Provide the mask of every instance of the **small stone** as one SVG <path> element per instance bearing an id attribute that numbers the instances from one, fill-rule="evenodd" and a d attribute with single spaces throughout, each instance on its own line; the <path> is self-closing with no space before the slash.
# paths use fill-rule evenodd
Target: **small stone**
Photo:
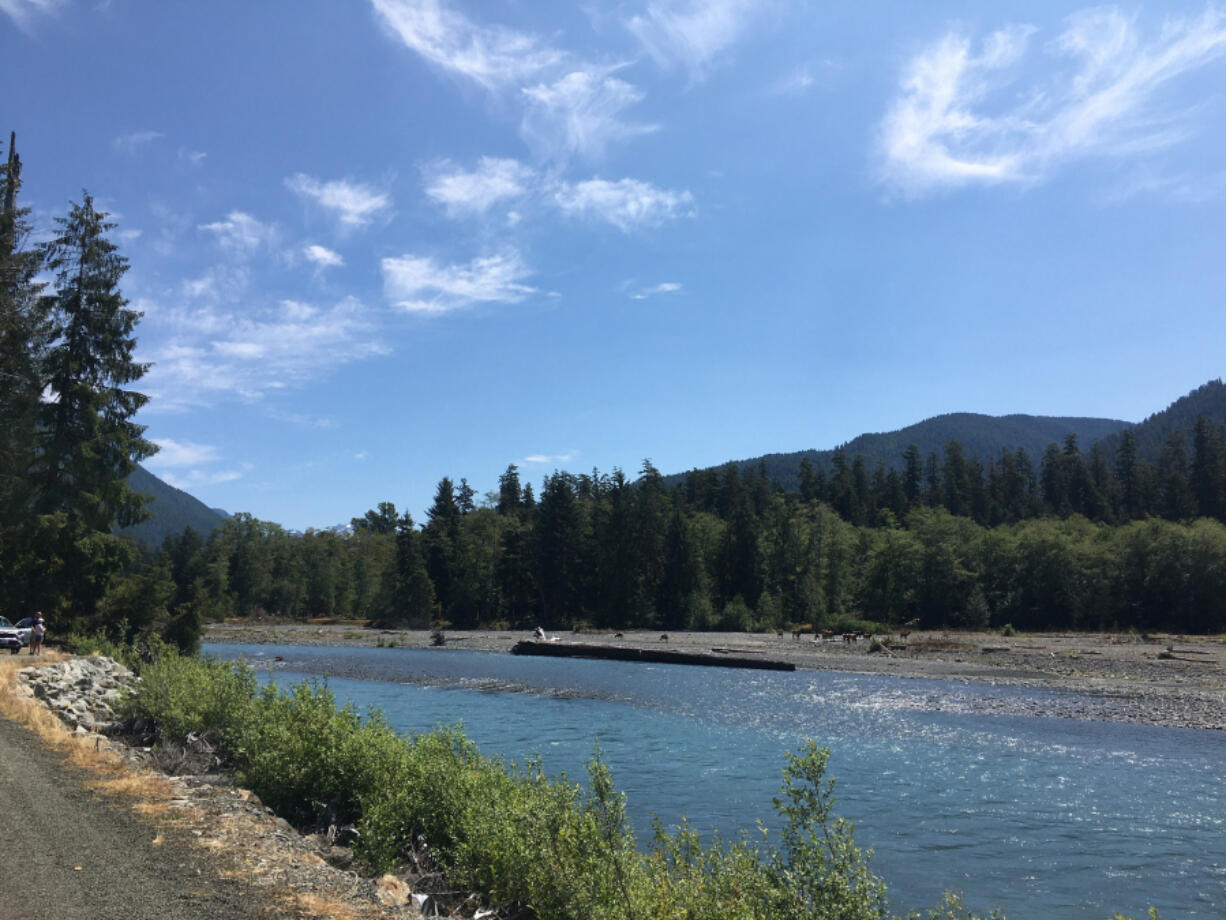
<path id="1" fill-rule="evenodd" d="M 392 907 L 398 907 L 406 905 L 410 899 L 424 896 L 413 895 L 408 885 L 398 877 L 391 875 L 385 875 L 376 881 L 376 896 L 380 903 Z"/>

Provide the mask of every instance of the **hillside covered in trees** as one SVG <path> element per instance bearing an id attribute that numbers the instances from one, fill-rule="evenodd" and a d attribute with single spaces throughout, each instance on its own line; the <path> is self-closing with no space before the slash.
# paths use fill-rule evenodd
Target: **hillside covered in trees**
<path id="1" fill-rule="evenodd" d="M 537 493 L 511 465 L 482 505 L 466 481 L 441 480 L 422 528 L 388 502 L 354 520 L 352 535 L 313 530 L 300 537 L 242 514 L 220 526 L 207 542 L 191 532 L 167 541 L 158 557 L 165 592 L 188 592 L 205 616 L 263 613 L 292 617 L 359 617 L 386 625 L 521 626 L 684 629 L 773 629 L 801 623 L 837 628 L 864 620 L 883 625 L 917 619 L 924 626 L 1224 631 L 1226 623 L 1226 425 L 1201 416 L 1185 431 L 1171 430 L 1155 463 L 1139 458 L 1135 442 L 1150 422 L 1124 431 L 1112 453 L 1100 444 L 1084 454 L 1072 433 L 1033 460 L 1024 449 L 1004 450 L 986 464 L 969 458 L 958 441 L 924 458 L 913 445 L 905 449 L 901 472 L 836 453 L 830 476 L 802 458 L 797 490 L 789 492 L 768 476 L 730 463 L 720 470 L 693 472 L 672 488 L 649 461 L 632 482 L 623 472 L 549 475 Z M 1196 401 L 1223 390 L 1217 380 L 1184 399 Z"/>
<path id="2" fill-rule="evenodd" d="M 985 464 L 1004 448 L 1025 451 L 1036 458 L 1049 443 L 1062 441 L 1069 434 L 1075 435 L 1079 443 L 1087 446 L 1129 427 L 1130 423 L 1118 420 L 1074 417 L 1050 417 L 1016 414 L 999 417 L 973 413 L 951 413 L 933 417 L 893 432 L 863 434 L 834 449 L 772 453 L 736 462 L 742 474 L 764 470 L 767 476 L 777 481 L 787 491 L 798 490 L 800 462 L 807 459 L 814 470 L 831 473 L 838 453 L 848 457 L 861 456 L 870 470 L 880 463 L 888 469 L 901 469 L 905 450 L 912 445 L 925 457 L 931 452 L 940 453 L 950 441 L 961 443 L 964 456 Z M 670 486 L 682 481 L 686 474 L 673 474 L 665 477 Z"/>
<path id="3" fill-rule="evenodd" d="M 137 466 L 128 477 L 128 484 L 135 492 L 147 496 L 149 500 L 145 507 L 148 519 L 120 530 L 122 535 L 139 541 L 150 547 L 158 547 L 166 537 L 178 534 L 189 527 L 205 536 L 226 519 L 224 514 L 207 506 L 190 494 L 166 483 L 141 466 Z"/>

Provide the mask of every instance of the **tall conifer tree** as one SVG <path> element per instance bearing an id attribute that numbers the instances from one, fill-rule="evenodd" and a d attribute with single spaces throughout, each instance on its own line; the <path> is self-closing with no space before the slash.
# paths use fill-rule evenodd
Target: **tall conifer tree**
<path id="1" fill-rule="evenodd" d="M 105 235 L 116 226 L 94 207 L 91 196 L 84 192 L 82 204 L 73 204 L 67 218 L 57 218 L 59 233 L 46 249 L 46 266 L 55 276 L 54 292 L 41 300 L 53 326 L 54 338 L 43 361 L 43 380 L 51 396 L 40 406 L 41 451 L 34 478 L 41 492 L 38 506 L 43 513 L 63 511 L 92 530 L 108 532 L 116 525 L 127 526 L 142 521 L 144 498 L 130 488 L 126 479 L 140 460 L 152 455 L 157 448 L 143 437 L 144 428 L 132 420 L 148 397 L 126 387 L 142 378 L 148 366 L 134 361 L 134 328 L 141 314 L 130 309 L 118 286 L 129 265 Z"/>

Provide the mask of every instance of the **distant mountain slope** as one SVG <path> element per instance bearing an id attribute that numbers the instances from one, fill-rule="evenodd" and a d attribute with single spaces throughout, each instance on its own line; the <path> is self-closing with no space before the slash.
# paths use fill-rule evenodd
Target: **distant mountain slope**
<path id="1" fill-rule="evenodd" d="M 198 533 L 205 537 L 226 518 L 223 514 L 208 507 L 189 494 L 162 481 L 139 465 L 129 478 L 129 483 L 137 493 L 153 496 L 153 501 L 145 507 L 154 514 L 151 519 L 133 527 L 124 529 L 121 533 L 143 542 L 150 547 L 159 547 L 167 535 L 180 533 L 189 526 Z"/>
<path id="2" fill-rule="evenodd" d="M 844 444 L 841 448 L 849 461 L 862 454 L 870 471 L 880 462 L 888 468 L 902 469 L 902 453 L 911 444 L 915 444 L 924 459 L 933 451 L 940 456 L 949 441 L 961 441 L 966 456 L 985 463 L 1006 447 L 1012 450 L 1023 447 L 1037 465 L 1044 448 L 1053 442 L 1060 443 L 1070 433 L 1075 434 L 1082 448 L 1086 449 L 1099 439 L 1115 434 L 1133 425 L 1128 421 L 1094 418 L 1030 416 L 1018 414 L 999 417 L 970 413 L 952 413 L 934 417 L 893 432 L 864 434 Z M 802 458 L 807 456 L 816 469 L 830 471 L 834 449 L 775 453 L 736 462 L 744 471 L 756 471 L 760 464 L 765 464 L 767 475 L 776 479 L 787 492 L 799 489 L 798 470 Z M 683 474 L 665 477 L 670 484 L 681 481 Z"/>
<path id="3" fill-rule="evenodd" d="M 1133 427 L 1133 433 L 1136 440 L 1138 460 L 1156 462 L 1169 435 L 1177 431 L 1184 435 L 1186 448 L 1190 451 L 1192 446 L 1191 433 L 1198 417 L 1202 416 L 1216 425 L 1226 424 L 1226 386 L 1220 378 L 1210 381 Z M 1119 432 L 1104 438 L 1104 445 L 1112 454 L 1117 449 L 1120 438 Z"/>

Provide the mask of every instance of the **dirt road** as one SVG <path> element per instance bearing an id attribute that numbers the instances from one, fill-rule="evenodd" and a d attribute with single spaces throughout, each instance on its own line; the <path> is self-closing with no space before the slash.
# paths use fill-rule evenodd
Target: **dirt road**
<path id="1" fill-rule="evenodd" d="M 29 731 L 0 716 L 0 839 L 4 844 L 0 862 L 0 919 L 14 920 L 252 920 L 259 915 L 246 906 L 255 903 L 241 884 L 220 879 L 180 834 L 154 827 L 121 804 L 87 788 L 88 773 L 66 763 Z"/>

